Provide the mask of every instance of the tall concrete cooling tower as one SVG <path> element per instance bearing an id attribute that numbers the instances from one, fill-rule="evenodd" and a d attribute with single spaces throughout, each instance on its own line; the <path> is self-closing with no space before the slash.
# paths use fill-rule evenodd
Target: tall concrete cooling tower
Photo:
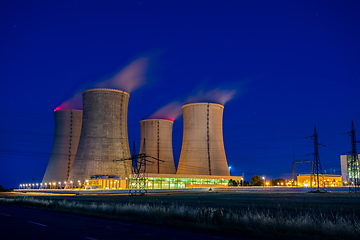
<path id="1" fill-rule="evenodd" d="M 80 137 L 82 122 L 82 110 L 55 110 L 54 113 L 54 134 L 53 145 L 52 150 L 47 168 L 42 182 L 45 183 L 52 182 L 67 181 L 70 171 L 72 167 L 77 150 Z"/>
<path id="2" fill-rule="evenodd" d="M 140 121 L 141 139 L 140 149 L 139 153 L 144 153 L 149 156 L 162 160 L 161 162 L 151 158 L 146 159 L 154 163 L 148 162 L 146 164 L 146 173 L 174 174 L 175 174 L 175 167 L 173 155 L 172 140 L 172 135 L 173 121 L 162 119 L 149 119 Z M 145 140 L 145 147 L 144 144 L 144 138 Z"/>
<path id="3" fill-rule="evenodd" d="M 182 107 L 183 115 L 183 139 L 177 174 L 194 175 L 203 175 L 230 176 L 225 153 L 223 140 L 222 121 L 224 107 L 220 104 L 206 103 L 194 103 L 185 105 Z"/>
<path id="4" fill-rule="evenodd" d="M 113 161 L 125 158 L 130 158 L 130 153 L 128 140 L 127 121 L 127 113 L 129 98 L 129 94 L 123 91 L 111 89 L 91 89 L 83 92 L 83 113 L 82 128 L 78 150 L 70 174 L 69 181 L 77 182 L 80 180 L 82 184 L 92 176 L 97 175 L 105 175 L 120 176 L 124 179 L 133 172 L 131 161 Z"/>

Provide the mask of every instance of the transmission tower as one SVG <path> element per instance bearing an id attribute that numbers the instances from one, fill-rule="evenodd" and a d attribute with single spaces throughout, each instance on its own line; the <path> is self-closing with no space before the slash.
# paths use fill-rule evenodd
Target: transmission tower
<path id="1" fill-rule="evenodd" d="M 135 166 L 135 169 L 133 177 L 134 182 L 134 186 L 129 186 L 130 190 L 129 191 L 130 195 L 144 195 L 147 193 L 146 186 L 146 163 L 148 162 L 153 163 L 153 161 L 147 159 L 147 158 L 151 158 L 159 162 L 164 162 L 164 161 L 154 157 L 147 155 L 146 156 L 145 140 L 144 138 L 143 147 L 143 153 L 138 154 L 134 154 L 129 158 L 114 160 L 115 161 L 127 161 L 131 160 Z M 134 143 L 133 148 L 135 145 Z"/>
<path id="2" fill-rule="evenodd" d="M 312 181 L 314 173 L 313 170 L 314 169 L 313 165 L 313 161 L 312 161 L 309 159 L 302 159 L 298 160 L 294 160 L 293 163 L 293 170 L 292 174 L 293 178 L 293 183 L 296 183 L 296 186 L 298 186 L 297 177 L 296 168 L 296 164 L 299 164 L 310 163 L 310 177 L 311 175 L 310 180 L 310 186 L 312 189 Z"/>
<path id="3" fill-rule="evenodd" d="M 354 122 L 352 121 L 351 131 L 347 133 L 350 135 L 351 139 L 351 144 L 352 148 L 350 162 L 349 182 L 349 192 L 351 192 L 352 190 L 352 186 L 354 186 L 353 192 L 358 193 L 359 193 L 360 189 L 359 174 L 359 161 L 357 151 L 357 145 L 356 145 L 358 141 L 356 139 L 356 134 L 354 126 Z"/>
<path id="4" fill-rule="evenodd" d="M 322 170 L 319 153 L 319 145 L 325 147 L 325 145 L 321 144 L 319 144 L 318 139 L 318 135 L 316 127 L 316 125 L 314 125 L 314 133 L 313 135 L 308 137 L 314 141 L 314 153 L 310 154 L 314 156 L 313 167 L 313 174 L 316 180 L 317 190 L 314 191 L 316 192 L 320 192 L 320 179 L 319 175 L 323 175 Z M 312 182 L 312 177 L 311 179 L 311 184 Z"/>

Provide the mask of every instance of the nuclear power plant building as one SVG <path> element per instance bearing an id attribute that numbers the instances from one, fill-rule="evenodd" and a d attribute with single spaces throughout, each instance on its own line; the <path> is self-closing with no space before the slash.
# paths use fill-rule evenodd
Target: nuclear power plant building
<path id="1" fill-rule="evenodd" d="M 206 187 L 227 186 L 230 179 L 237 181 L 241 181 L 242 177 L 230 176 L 224 148 L 222 127 L 223 105 L 211 103 L 191 103 L 183 106 L 183 139 L 181 152 L 177 172 L 176 174 L 156 173 L 156 167 L 147 172 L 144 178 L 146 182 L 145 188 L 150 189 L 176 189 L 187 188 Z M 136 176 L 131 176 L 129 183 L 129 189 L 136 188 L 137 182 Z M 151 138 L 157 137 L 156 131 L 152 130 Z M 151 128 L 156 130 L 156 120 Z M 156 140 L 155 143 L 155 152 L 151 153 L 156 155 Z M 143 125 L 141 131 L 142 135 L 141 139 L 143 139 Z M 148 145 L 146 143 L 146 151 Z"/>
<path id="2" fill-rule="evenodd" d="M 212 103 L 192 103 L 183 106 L 183 138 L 181 152 L 177 172 L 175 167 L 172 142 L 173 121 L 164 119 L 147 119 L 140 121 L 140 144 L 139 155 L 131 156 L 129 147 L 127 123 L 127 115 L 130 94 L 121 90 L 100 88 L 83 91 L 83 111 L 77 110 L 61 110 L 55 111 L 55 130 L 53 147 L 49 163 L 43 181 L 42 188 L 63 188 L 66 183 L 66 188 L 105 189 L 139 189 L 139 187 L 149 189 L 171 189 L 205 187 L 227 186 L 230 179 L 239 181 L 243 178 L 230 175 L 225 152 L 223 138 L 223 105 Z M 134 173 L 133 160 L 137 162 L 137 167 Z M 144 153 L 145 157 L 141 157 Z"/>
<path id="3" fill-rule="evenodd" d="M 78 149 L 70 175 L 68 180 L 76 183 L 80 181 L 82 183 L 94 176 L 117 176 L 126 179 L 133 171 L 132 165 L 131 161 L 114 161 L 122 159 L 130 158 L 130 153 L 128 140 L 127 117 L 128 104 L 130 95 L 126 92 L 112 89 L 91 89 L 83 92 L 83 114 L 81 134 Z"/>
<path id="4" fill-rule="evenodd" d="M 43 178 L 42 183 L 46 183 L 64 181 L 68 179 L 70 171 L 72 167 L 77 150 L 80 136 L 82 121 L 82 110 L 55 110 L 54 113 L 54 132 L 53 145 L 50 157 L 46 171 Z"/>
<path id="5" fill-rule="evenodd" d="M 224 105 L 209 103 L 193 103 L 182 106 L 183 116 L 183 139 L 177 174 L 196 175 L 205 175 L 226 176 L 230 175 L 226 158 L 223 140 L 222 122 Z"/>
<path id="6" fill-rule="evenodd" d="M 146 163 L 146 173 L 169 174 L 174 174 L 176 173 L 173 155 L 172 141 L 172 137 L 173 121 L 162 119 L 148 119 L 140 121 L 141 138 L 140 139 L 140 149 L 139 153 L 143 153 L 153 158 L 146 158 L 150 161 Z"/>

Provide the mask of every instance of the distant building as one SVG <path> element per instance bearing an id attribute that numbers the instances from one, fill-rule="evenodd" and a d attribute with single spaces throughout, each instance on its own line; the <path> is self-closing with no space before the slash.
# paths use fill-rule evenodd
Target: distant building
<path id="1" fill-rule="evenodd" d="M 340 156 L 341 166 L 341 174 L 344 182 L 346 185 L 349 181 L 350 180 L 355 178 L 355 177 L 359 178 L 359 163 L 360 162 L 356 161 L 353 171 L 351 168 L 352 155 L 342 155 Z M 360 154 L 358 154 L 358 159 L 360 158 Z"/>
<path id="2" fill-rule="evenodd" d="M 190 175 L 168 174 L 162 174 L 150 173 L 142 177 L 140 181 L 144 181 L 144 189 L 174 189 L 195 188 L 228 187 L 230 179 L 238 182 L 242 182 L 243 178 L 238 176 L 224 176 L 202 175 Z M 117 176 L 94 176 L 84 182 L 85 189 L 101 189 L 105 190 L 132 189 L 137 189 L 137 184 L 139 180 L 138 176 L 133 174 L 128 177 L 130 178 L 122 179 Z M 74 187 L 77 188 L 78 187 L 75 183 Z"/>
<path id="3" fill-rule="evenodd" d="M 338 187 L 343 186 L 342 180 L 342 176 L 341 175 L 323 174 L 319 176 L 320 187 Z M 313 187 L 317 186 L 317 180 L 316 175 L 312 177 L 314 178 L 311 180 L 311 175 L 309 174 L 305 174 L 301 175 L 297 176 L 297 185 L 300 187 Z M 312 181 L 312 185 L 311 186 L 311 181 Z"/>
<path id="4" fill-rule="evenodd" d="M 243 178 L 239 176 L 225 176 L 203 175 L 192 175 L 170 174 L 146 174 L 145 181 L 146 181 L 145 188 L 148 189 L 172 189 L 195 188 L 220 187 L 227 187 L 230 179 L 240 182 Z M 136 180 L 134 175 L 130 175 L 129 188 L 132 189 L 136 188 Z"/>

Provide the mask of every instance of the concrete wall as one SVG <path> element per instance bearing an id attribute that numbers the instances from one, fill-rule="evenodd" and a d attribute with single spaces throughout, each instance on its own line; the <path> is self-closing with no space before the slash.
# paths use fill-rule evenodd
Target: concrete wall
<path id="1" fill-rule="evenodd" d="M 349 181 L 348 170 L 348 164 L 347 155 L 340 155 L 341 171 L 341 173 L 343 181 L 347 181 L 347 182 Z"/>
<path id="2" fill-rule="evenodd" d="M 230 176 L 225 153 L 223 140 L 222 121 L 224 107 L 220 104 L 206 103 L 195 103 L 191 104 L 183 105 L 183 120 L 184 124 L 183 133 L 183 140 L 180 158 L 178 167 L 177 174 L 200 175 L 207 175 Z"/>
<path id="3" fill-rule="evenodd" d="M 72 167 L 77 150 L 79 141 L 82 123 L 82 110 L 58 110 L 54 112 L 54 134 L 53 145 L 48 165 L 42 181 L 43 183 L 56 182 L 56 183 L 61 182 L 67 181 L 70 171 Z"/>
<path id="4" fill-rule="evenodd" d="M 131 161 L 113 161 L 125 158 L 130 158 L 130 153 L 128 140 L 127 121 L 127 112 L 128 108 L 129 94 L 120 90 L 108 89 L 91 89 L 83 92 L 83 121 L 78 151 L 76 155 L 72 170 L 71 169 L 69 180 L 76 182 L 79 180 L 83 183 L 87 179 L 94 175 L 111 175 L 120 176 L 124 179 L 133 172 Z"/>
<path id="5" fill-rule="evenodd" d="M 149 119 L 140 121 L 141 137 L 140 145 L 140 149 L 139 153 L 145 153 L 145 154 L 159 159 L 165 161 L 163 162 L 157 161 L 151 158 L 146 158 L 154 163 L 146 162 L 146 173 L 174 174 L 175 174 L 175 167 L 173 155 L 172 140 L 172 135 L 173 121 L 161 119 Z M 144 138 L 145 140 L 145 150 L 144 147 Z"/>

